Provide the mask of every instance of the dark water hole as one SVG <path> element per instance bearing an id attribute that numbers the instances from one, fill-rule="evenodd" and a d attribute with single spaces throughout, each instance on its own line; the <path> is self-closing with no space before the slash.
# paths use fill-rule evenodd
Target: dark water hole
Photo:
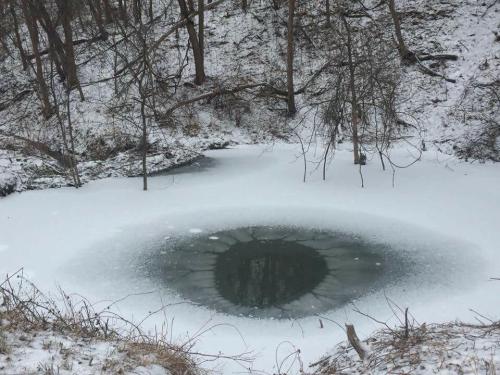
<path id="1" fill-rule="evenodd" d="M 161 247 L 149 255 L 145 263 L 146 274 L 174 292 L 191 301 L 227 314 L 267 318 L 292 318 L 308 316 L 338 308 L 363 296 L 397 281 L 407 273 L 411 267 L 399 256 L 385 245 L 366 242 L 359 238 L 347 234 L 291 227 L 274 227 L 262 226 L 232 229 L 209 234 L 203 233 L 175 240 L 168 239 Z"/>
<path id="2" fill-rule="evenodd" d="M 297 242 L 289 242 L 281 240 L 254 240 L 247 242 L 237 242 L 226 251 L 217 256 L 214 270 L 215 276 L 215 284 L 222 297 L 237 305 L 264 308 L 283 305 L 300 297 L 316 287 L 328 275 L 328 267 L 324 258 L 316 251 Z"/>

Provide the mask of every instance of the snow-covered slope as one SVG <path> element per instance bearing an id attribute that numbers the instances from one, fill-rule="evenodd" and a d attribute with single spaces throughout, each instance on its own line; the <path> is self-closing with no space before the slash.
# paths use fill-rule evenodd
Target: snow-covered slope
<path id="1" fill-rule="evenodd" d="M 457 54 L 458 61 L 423 62 L 425 66 L 457 82 L 453 83 L 422 73 L 418 65 L 402 66 L 402 94 L 399 111 L 402 117 L 417 128 L 407 134 L 409 140 L 420 147 L 422 139 L 428 148 L 432 143 L 444 152 L 472 158 L 498 158 L 498 123 L 499 115 L 498 94 L 500 47 L 498 35 L 500 5 L 494 0 L 479 2 L 471 0 L 449 1 L 434 1 L 421 0 L 396 2 L 401 15 L 403 31 L 409 48 L 414 51 L 436 54 L 442 53 Z M 313 98 L 307 92 L 297 96 L 299 115 L 295 122 L 284 117 L 284 101 L 243 92 L 236 97 L 228 96 L 200 102 L 175 112 L 168 126 L 152 129 L 149 135 L 151 147 L 148 165 L 151 171 L 162 170 L 196 157 L 198 152 L 215 144 L 260 142 L 276 137 L 289 137 L 289 126 L 295 129 L 297 121 L 310 130 L 314 120 L 308 111 L 313 103 L 327 99 L 328 92 Z M 206 72 L 209 80 L 203 87 L 190 85 L 194 72 L 190 59 L 182 73 L 181 85 L 172 98 L 173 102 L 202 94 L 221 87 L 233 87 L 236 83 L 269 82 L 278 87 L 285 87 L 286 71 L 286 9 L 273 10 L 270 1 L 251 1 L 247 13 L 243 12 L 238 3 L 224 2 L 208 13 L 206 19 Z M 84 181 L 115 175 L 137 175 L 141 172 L 138 152 L 140 145 L 140 130 L 137 124 L 137 109 L 120 106 L 120 95 L 116 95 L 113 80 L 99 82 L 113 75 L 113 54 L 106 43 L 77 46 L 78 71 L 86 99 L 81 103 L 74 94 L 71 105 L 75 130 L 76 149 Z M 5 134 L 15 134 L 48 144 L 56 151 L 62 149 L 60 132 L 54 118 L 46 122 L 40 117 L 38 100 L 33 88 L 30 73 L 23 72 L 17 59 L 6 57 L 0 63 L 2 102 L 0 144 L 0 173 L 16 176 L 16 190 L 71 184 L 68 173 L 51 158 L 32 151 L 26 156 L 26 143 Z M 329 44 L 332 38 L 322 19 L 323 4 L 313 2 L 302 4 L 296 38 L 295 86 L 300 87 L 311 79 L 330 57 Z M 160 47 L 165 74 L 173 74 L 187 44 L 187 34 L 182 28 L 178 35 L 171 35 Z M 373 17 L 383 24 L 388 34 L 393 34 L 393 24 L 384 5 L 373 10 Z M 328 73 L 327 69 L 310 84 L 311 93 L 328 81 Z M 164 29 L 168 28 L 175 14 L 171 14 L 164 20 Z"/>

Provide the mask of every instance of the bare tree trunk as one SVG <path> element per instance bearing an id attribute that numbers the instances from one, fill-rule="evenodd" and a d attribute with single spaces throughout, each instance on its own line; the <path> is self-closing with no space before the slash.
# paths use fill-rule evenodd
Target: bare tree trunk
<path id="1" fill-rule="evenodd" d="M 74 51 L 73 44 L 73 35 L 71 23 L 72 16 L 70 6 L 66 0 L 57 0 L 60 12 L 61 12 L 62 21 L 64 36 L 65 62 L 67 78 L 67 84 L 70 89 L 74 88 L 78 88 L 80 95 L 81 100 L 84 100 L 83 92 L 80 86 L 78 78 Z"/>
<path id="2" fill-rule="evenodd" d="M 200 69 L 204 72 L 205 69 L 204 64 L 204 10 L 204 0 L 198 0 L 198 32 L 199 44 L 201 55 L 201 62 L 200 60 L 201 67 Z"/>
<path id="3" fill-rule="evenodd" d="M 101 10 L 100 3 L 99 1 L 95 2 L 93 1 L 95 0 L 88 0 L 87 2 L 91 13 L 95 21 L 102 38 L 105 39 L 107 38 L 107 32 L 104 26 L 104 23 Z"/>
<path id="4" fill-rule="evenodd" d="M 70 106 L 70 95 L 71 91 L 68 87 L 66 91 L 67 97 L 66 107 L 67 109 L 68 129 L 66 128 L 62 115 L 61 117 L 60 107 L 55 90 L 54 77 L 52 70 L 50 76 L 51 76 L 50 87 L 52 96 L 54 103 L 54 111 L 60 128 L 64 149 L 64 153 L 61 153 L 61 163 L 65 168 L 69 168 L 75 187 L 81 186 L 80 178 L 79 176 L 75 157 L 74 138 L 73 140 Z M 69 131 L 69 135 L 70 141 L 68 141 L 68 137 L 67 130 Z M 52 62 L 50 67 L 53 67 L 54 62 Z"/>
<path id="5" fill-rule="evenodd" d="M 185 0 L 178 0 L 181 12 L 182 17 L 186 20 L 186 29 L 187 29 L 193 53 L 195 65 L 195 84 L 199 85 L 203 84 L 206 79 L 205 72 L 204 73 L 203 55 L 202 51 L 200 47 L 198 36 L 196 32 L 194 24 L 192 20 L 189 16 L 189 13 L 186 2 Z"/>
<path id="6" fill-rule="evenodd" d="M 392 19 L 394 24 L 397 41 L 398 45 L 398 49 L 401 59 L 410 62 L 414 62 L 415 58 L 414 54 L 407 48 L 403 38 L 401 29 L 400 18 L 395 6 L 395 0 L 388 0 L 388 5 Z"/>
<path id="7" fill-rule="evenodd" d="M 366 358 L 367 354 L 366 350 L 365 350 L 364 346 L 358 337 L 355 330 L 353 325 L 349 324 L 346 324 L 347 335 L 349 343 L 351 344 L 358 354 L 361 360 L 363 360 Z"/>
<path id="8" fill-rule="evenodd" d="M 145 111 L 145 98 L 142 98 L 141 103 L 141 107 L 142 129 L 142 137 L 143 149 L 142 158 L 143 180 L 143 190 L 146 191 L 148 190 L 147 169 L 147 147 L 148 149 L 147 140 L 147 121 Z"/>
<path id="9" fill-rule="evenodd" d="M 295 0 L 288 0 L 288 9 L 287 42 L 287 91 L 288 113 L 289 116 L 293 116 L 296 112 L 295 99 L 294 93 L 293 72 L 294 50 L 294 22 L 295 4 Z"/>
<path id="10" fill-rule="evenodd" d="M 29 65 L 26 56 L 26 54 L 22 45 L 22 42 L 19 31 L 19 26 L 16 11 L 14 5 L 14 1 L 10 0 L 9 4 L 9 8 L 13 23 L 15 36 L 15 44 L 19 51 L 23 67 L 23 70 L 27 70 Z"/>
<path id="11" fill-rule="evenodd" d="M 106 23 L 109 24 L 113 22 L 113 17 L 112 8 L 109 2 L 109 0 L 102 0 L 103 3 L 103 5 L 105 20 Z M 101 1 L 101 0 L 97 0 L 97 1 Z"/>
<path id="12" fill-rule="evenodd" d="M 142 164 L 143 186 L 143 190 L 146 191 L 148 190 L 147 167 L 147 153 L 148 149 L 147 134 L 147 119 L 145 110 L 146 108 L 147 93 L 146 92 L 143 85 L 143 81 L 146 73 L 143 71 L 138 79 L 138 85 L 140 97 L 140 109 L 142 125 Z M 146 61 L 146 47 L 144 43 L 143 48 L 143 60 Z M 146 67 L 143 69 L 147 69 Z"/>
<path id="13" fill-rule="evenodd" d="M 241 5 L 244 12 L 246 13 L 248 7 L 248 3 L 247 0 L 241 0 Z"/>
<path id="14" fill-rule="evenodd" d="M 128 19 L 127 10 L 126 0 L 118 0 L 118 4 L 120 13 L 120 16 L 123 22 L 126 24 Z"/>
<path id="15" fill-rule="evenodd" d="M 352 41 L 350 26 L 343 14 L 341 17 L 346 29 L 347 35 L 348 67 L 349 65 L 349 77 L 351 96 L 351 111 L 352 119 L 351 117 L 352 127 L 352 136 L 354 159 L 354 164 L 359 164 L 360 160 L 359 146 L 358 127 L 359 118 L 358 109 L 355 80 L 355 68 L 353 60 Z"/>
<path id="16" fill-rule="evenodd" d="M 52 60 L 55 62 L 58 73 L 62 80 L 66 80 L 68 75 L 66 63 L 65 47 L 48 12 L 42 1 L 28 0 L 33 11 L 37 16 L 41 25 L 46 33 L 49 45 L 49 54 Z"/>
<path id="17" fill-rule="evenodd" d="M 141 23 L 142 13 L 142 7 L 141 0 L 133 0 L 132 7 L 133 5 L 133 10 L 134 22 L 137 24 Z"/>
<path id="18" fill-rule="evenodd" d="M 325 8 L 326 18 L 326 22 L 328 27 L 331 27 L 331 16 L 330 11 L 331 13 L 330 4 L 330 0 L 326 0 Z"/>
<path id="19" fill-rule="evenodd" d="M 153 22 L 154 17 L 153 8 L 153 0 L 149 0 L 149 5 L 148 9 L 150 22 Z"/>
<path id="20" fill-rule="evenodd" d="M 42 104 L 42 111 L 45 118 L 49 118 L 52 113 L 52 109 L 49 98 L 49 91 L 43 75 L 43 66 L 39 51 L 39 38 L 38 29 L 35 16 L 32 12 L 27 0 L 21 0 L 22 9 L 26 23 L 30 36 L 34 57 L 35 56 L 36 69 L 35 70 L 38 88 L 38 95 Z"/>
<path id="21" fill-rule="evenodd" d="M 70 142 L 71 150 L 71 158 L 72 166 L 75 182 L 75 187 L 81 187 L 81 182 L 79 174 L 77 162 L 75 156 L 75 145 L 73 133 L 73 127 L 72 122 L 70 102 L 71 98 L 71 91 L 68 87 L 67 91 L 67 112 L 68 130 Z"/>

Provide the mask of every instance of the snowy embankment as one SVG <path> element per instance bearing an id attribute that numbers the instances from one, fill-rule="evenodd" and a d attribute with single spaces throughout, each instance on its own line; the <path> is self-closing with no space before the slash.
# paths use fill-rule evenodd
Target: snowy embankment
<path id="1" fill-rule="evenodd" d="M 0 352 L 0 373 L 9 375 L 20 374 L 76 374 L 83 375 L 106 374 L 165 375 L 171 374 L 163 366 L 156 364 L 155 358 L 150 354 L 142 353 L 135 355 L 122 344 L 112 342 L 77 338 L 60 334 L 56 334 L 52 331 L 40 331 L 30 332 L 17 331 L 5 335 L 6 353 Z"/>
<path id="2" fill-rule="evenodd" d="M 294 356 L 286 357 L 300 348 L 300 357 L 305 366 L 318 360 L 327 350 L 345 339 L 344 332 L 336 323 L 352 322 L 362 340 L 381 326 L 354 310 L 358 310 L 392 326 L 400 325 L 387 302 L 387 297 L 402 307 L 407 307 L 419 323 L 438 323 L 453 320 L 472 321 L 477 315 L 471 309 L 494 320 L 500 319 L 500 283 L 491 279 L 500 275 L 500 259 L 498 254 L 500 211 L 500 169 L 495 164 L 470 164 L 436 152 L 424 152 L 421 161 L 409 168 L 396 170 L 394 179 L 391 171 L 382 171 L 377 160 L 371 160 L 362 170 L 365 188 L 361 188 L 359 170 L 352 165 L 351 152 L 339 149 L 327 172 L 327 181 L 322 181 L 320 168 L 309 157 L 307 183 L 302 183 L 302 159 L 297 145 L 249 146 L 207 152 L 213 162 L 198 171 L 151 178 L 149 192 L 140 191 L 140 179 L 106 179 L 90 183 L 79 189 L 63 189 L 27 192 L 0 200 L 0 274 L 11 273 L 24 266 L 24 274 L 44 290 L 54 290 L 58 284 L 65 290 L 82 294 L 104 309 L 113 300 L 112 310 L 136 321 L 142 321 L 143 328 L 152 332 L 166 321 L 173 341 L 183 342 L 188 337 L 197 339 L 197 352 L 236 355 L 251 351 L 255 360 L 250 364 L 223 360 L 205 363 L 205 367 L 226 373 L 251 369 L 273 372 L 290 365 Z M 414 275 L 382 290 L 370 291 L 352 305 L 346 305 L 316 316 L 312 305 L 310 317 L 297 320 L 261 320 L 220 314 L 185 302 L 173 293 L 155 284 L 141 273 L 140 256 L 158 236 L 165 238 L 192 234 L 194 229 L 200 229 L 202 235 L 225 228 L 257 224 L 286 224 L 347 231 L 365 238 L 388 243 L 418 265 Z M 411 151 L 399 146 L 392 154 L 394 163 L 404 164 L 414 159 Z M 295 361 L 292 372 L 297 370 L 301 362 Z"/>

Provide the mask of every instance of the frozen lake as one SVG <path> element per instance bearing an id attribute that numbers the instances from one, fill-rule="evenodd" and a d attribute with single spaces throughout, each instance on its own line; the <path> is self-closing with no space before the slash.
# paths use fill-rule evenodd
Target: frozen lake
<path id="1" fill-rule="evenodd" d="M 281 145 L 276 147 L 250 146 L 207 152 L 211 163 L 180 172 L 150 178 L 150 191 L 142 193 L 140 179 L 109 179 L 91 183 L 78 190 L 70 188 L 22 193 L 0 200 L 0 272 L 6 275 L 24 266 L 25 274 L 44 290 L 55 290 L 58 285 L 68 291 L 82 294 L 102 307 L 120 299 L 112 307 L 118 312 L 139 322 L 152 311 L 157 311 L 142 323 L 150 330 L 166 321 L 173 340 L 183 341 L 213 327 L 198 338 L 197 351 L 230 355 L 251 351 L 256 358 L 251 368 L 271 372 L 278 362 L 299 347 L 305 365 L 345 338 L 337 323 L 353 322 L 362 338 L 378 327 L 372 321 L 353 311 L 354 307 L 390 324 L 396 323 L 386 297 L 409 310 L 420 323 L 474 318 L 471 309 L 495 319 L 500 319 L 500 282 L 490 279 L 500 276 L 499 244 L 500 240 L 500 169 L 492 164 L 467 164 L 433 153 L 425 153 L 422 161 L 409 168 L 397 171 L 393 188 L 391 171 L 383 172 L 375 159 L 363 169 L 365 188 L 360 187 L 359 170 L 351 164 L 351 153 L 340 150 L 329 168 L 326 183 L 311 163 L 307 184 L 302 183 L 302 163 L 297 146 Z M 264 262 L 288 275 L 267 283 L 272 289 L 258 287 L 267 276 L 259 262 Z M 244 370 L 239 363 L 223 360 L 205 365 L 228 374 Z M 279 256 L 286 238 L 293 239 L 295 255 L 301 263 L 288 262 Z M 295 282 L 300 269 L 307 264 L 318 272 L 307 277 L 308 285 Z M 278 241 L 271 244 L 278 254 L 263 249 L 260 255 L 252 241 Z M 412 157 L 404 150 L 397 150 L 394 158 L 403 163 Z M 277 228 L 285 232 L 281 240 L 273 235 L 265 228 Z M 240 280 L 238 268 L 254 276 L 250 281 Z M 186 281 L 181 283 L 175 272 L 189 270 Z M 240 241 L 247 231 L 255 235 L 251 241 Z M 317 298 L 312 291 L 327 295 L 326 299 Z M 290 228 L 301 228 L 294 239 Z M 343 238 L 325 234 L 342 232 Z M 200 243 L 212 246 L 201 251 Z M 235 248 L 235 242 L 247 244 Z"/>

